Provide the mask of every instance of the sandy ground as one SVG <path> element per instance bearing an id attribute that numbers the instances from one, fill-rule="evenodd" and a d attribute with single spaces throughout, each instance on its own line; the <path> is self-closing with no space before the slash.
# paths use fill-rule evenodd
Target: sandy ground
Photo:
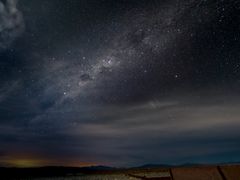
<path id="1" fill-rule="evenodd" d="M 165 179 L 174 180 L 240 180 L 240 165 L 228 165 L 224 166 L 209 166 L 187 167 L 180 167 L 168 169 L 144 169 L 130 170 L 126 170 L 115 172 L 111 172 L 91 175 L 91 174 L 86 175 L 72 176 L 67 177 L 45 178 L 34 178 L 34 180 L 126 180 L 149 179 L 158 179 L 167 180 Z"/>

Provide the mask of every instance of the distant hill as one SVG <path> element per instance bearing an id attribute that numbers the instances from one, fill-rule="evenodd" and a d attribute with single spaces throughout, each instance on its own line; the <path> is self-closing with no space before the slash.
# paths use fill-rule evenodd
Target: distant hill
<path id="1" fill-rule="evenodd" d="M 134 168 L 165 168 L 180 167 L 186 167 L 199 166 L 203 164 L 191 163 L 186 163 L 184 164 L 175 165 L 167 164 L 147 164 L 140 166 Z"/>
<path id="2" fill-rule="evenodd" d="M 101 171 L 112 170 L 116 170 L 117 168 L 107 166 L 103 166 L 99 165 L 101 166 L 92 166 L 79 168 L 79 169 L 91 171 Z"/>
<path id="3" fill-rule="evenodd" d="M 173 167 L 173 165 L 163 164 L 147 164 L 140 166 L 134 168 L 166 168 Z"/>
<path id="4" fill-rule="evenodd" d="M 146 164 L 141 166 L 135 167 L 133 168 L 165 168 L 180 167 L 190 167 L 197 166 L 212 165 L 239 165 L 240 163 L 240 162 L 224 162 L 226 163 L 212 164 L 208 164 L 192 163 L 176 164 L 177 165 L 169 164 Z"/>

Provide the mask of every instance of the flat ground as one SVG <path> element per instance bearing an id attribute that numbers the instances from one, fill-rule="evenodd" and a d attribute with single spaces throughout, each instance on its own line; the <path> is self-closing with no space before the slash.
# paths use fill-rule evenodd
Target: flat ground
<path id="1" fill-rule="evenodd" d="M 63 167 L 59 169 L 49 168 L 45 169 L 45 173 L 47 172 L 51 174 L 51 177 L 45 174 L 45 177 L 37 178 L 35 177 L 43 176 L 44 169 L 15 169 L 15 174 L 13 169 L 5 169 L 0 173 L 1 177 L 0 179 L 4 179 L 8 180 L 13 179 L 23 180 L 27 179 L 41 180 L 127 180 L 131 179 L 133 180 L 144 179 L 144 180 L 148 179 L 169 180 L 240 180 L 240 165 L 202 166 L 181 167 L 165 168 L 144 168 L 122 169 L 106 170 L 80 171 L 76 169 L 77 171 L 70 170 Z M 65 171 L 69 173 L 57 174 L 65 170 Z M 21 177 L 20 179 L 20 175 L 24 175 L 25 178 Z M 5 176 L 9 176 L 6 179 Z M 27 178 L 25 177 L 30 176 Z"/>
<path id="2" fill-rule="evenodd" d="M 27 179 L 42 180 L 130 180 L 128 179 L 135 180 L 141 179 L 160 180 L 240 180 L 240 165 L 226 165 L 222 166 L 204 166 L 186 167 L 164 168 L 147 168 L 141 169 L 143 168 L 135 169 L 114 170 L 98 171 L 94 171 L 86 173 L 81 173 L 69 174 L 63 177 L 56 177 L 28 178 L 16 178 L 19 180 Z"/>

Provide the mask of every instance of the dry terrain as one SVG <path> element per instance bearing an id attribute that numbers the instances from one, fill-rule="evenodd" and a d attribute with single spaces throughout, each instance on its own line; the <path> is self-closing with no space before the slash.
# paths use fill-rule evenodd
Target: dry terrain
<path id="1" fill-rule="evenodd" d="M 47 180 L 136 180 L 140 179 L 145 180 L 185 180 L 240 180 L 240 165 L 234 165 L 212 166 L 205 166 L 201 165 L 203 166 L 185 167 L 161 168 L 141 168 L 125 169 L 105 170 L 80 173 L 68 174 L 65 176 L 52 177 L 30 178 L 21 178 L 17 177 L 12 179 L 24 180 L 22 179 Z"/>

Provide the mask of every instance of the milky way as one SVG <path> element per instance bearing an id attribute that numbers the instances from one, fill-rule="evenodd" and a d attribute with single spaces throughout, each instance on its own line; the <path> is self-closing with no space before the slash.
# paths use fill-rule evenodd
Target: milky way
<path id="1" fill-rule="evenodd" d="M 150 163 L 167 163 L 171 164 L 235 162 L 240 160 L 239 151 L 240 105 L 239 101 L 240 73 L 239 49 L 240 31 L 239 27 L 240 17 L 240 2 L 236 0 L 209 1 L 211 0 L 129 1 L 121 0 L 117 1 L 57 0 L 47 1 L 8 0 L 0 2 L 0 158 L 0 165 L 13 165 L 11 160 L 19 158 L 43 159 L 46 165 L 81 165 L 85 163 L 118 166 L 132 166 Z"/>

